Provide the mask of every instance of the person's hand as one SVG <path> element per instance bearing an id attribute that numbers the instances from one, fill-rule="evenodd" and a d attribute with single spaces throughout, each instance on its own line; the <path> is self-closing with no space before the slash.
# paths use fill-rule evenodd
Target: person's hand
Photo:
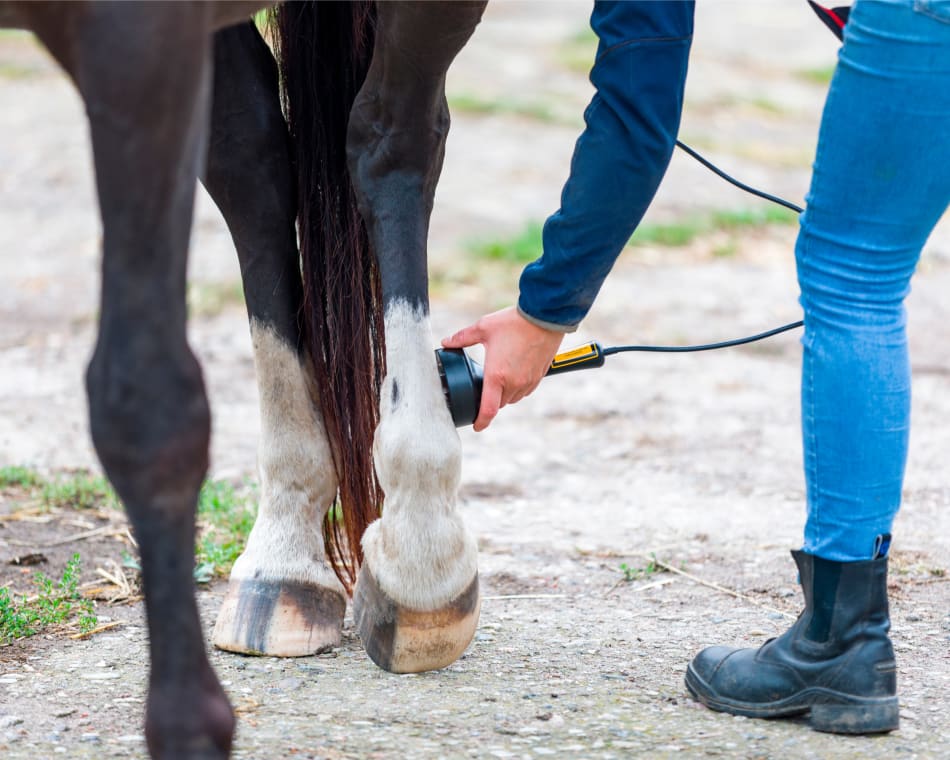
<path id="1" fill-rule="evenodd" d="M 563 333 L 539 327 L 522 317 L 514 306 L 482 317 L 476 322 L 442 341 L 444 348 L 463 348 L 476 344 L 483 344 L 485 349 L 484 379 L 480 409 L 473 426 L 475 431 L 484 431 L 502 407 L 520 400 L 535 389 L 549 368 L 563 337 Z"/>

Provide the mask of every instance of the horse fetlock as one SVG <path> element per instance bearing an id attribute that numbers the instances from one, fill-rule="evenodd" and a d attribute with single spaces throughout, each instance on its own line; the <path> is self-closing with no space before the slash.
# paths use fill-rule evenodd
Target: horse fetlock
<path id="1" fill-rule="evenodd" d="M 423 610 L 435 610 L 450 602 L 465 590 L 477 573 L 477 542 L 465 527 L 461 517 L 453 511 L 438 512 L 426 504 L 389 501 L 382 518 L 370 525 L 363 537 L 364 566 L 369 568 L 384 593 L 402 606 Z"/>
<path id="2" fill-rule="evenodd" d="M 397 492 L 404 491 L 415 500 L 454 501 L 459 482 L 461 469 L 461 442 L 453 426 L 430 428 L 431 435 L 424 435 L 396 417 L 382 420 L 377 430 L 374 451 L 375 466 L 379 480 L 389 500 L 397 497 Z"/>

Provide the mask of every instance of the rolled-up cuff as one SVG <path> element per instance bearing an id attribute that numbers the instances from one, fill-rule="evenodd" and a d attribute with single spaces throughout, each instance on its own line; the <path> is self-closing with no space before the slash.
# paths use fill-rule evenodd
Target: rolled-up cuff
<path id="1" fill-rule="evenodd" d="M 568 334 L 575 332 L 578 328 L 579 324 L 569 325 L 565 325 L 553 323 L 538 319 L 525 312 L 519 304 L 517 308 L 518 313 L 526 320 L 532 324 L 546 330 Z"/>

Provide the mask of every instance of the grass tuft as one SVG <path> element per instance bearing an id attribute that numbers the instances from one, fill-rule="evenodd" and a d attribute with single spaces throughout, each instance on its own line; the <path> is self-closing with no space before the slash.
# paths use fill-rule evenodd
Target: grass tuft
<path id="1" fill-rule="evenodd" d="M 668 223 L 644 223 L 638 227 L 628 244 L 632 246 L 653 245 L 667 247 L 682 247 L 688 245 L 698 238 L 718 232 L 736 233 L 744 229 L 759 228 L 772 225 L 788 225 L 797 223 L 797 215 L 792 211 L 776 206 L 766 206 L 756 209 L 717 210 L 704 214 L 690 215 Z M 507 237 L 474 239 L 467 242 L 464 247 L 471 258 L 478 261 L 497 262 L 508 265 L 522 266 L 538 259 L 543 253 L 542 224 L 534 221 L 526 224 L 519 232 Z M 737 241 L 731 240 L 717 246 L 714 255 L 725 257 L 733 255 L 737 250 Z"/>
<path id="2" fill-rule="evenodd" d="M 833 76 L 835 69 L 833 64 L 828 66 L 802 69 L 795 72 L 795 75 L 800 79 L 809 83 L 824 86 L 829 85 Z"/>
<path id="3" fill-rule="evenodd" d="M 639 567 L 632 566 L 622 562 L 618 569 L 623 573 L 623 582 L 630 582 L 652 576 L 667 571 L 658 562 L 655 553 L 651 553 L 651 558 L 646 565 Z"/>
<path id="4" fill-rule="evenodd" d="M 448 95 L 448 103 L 451 112 L 485 116 L 512 116 L 548 124 L 560 123 L 565 121 L 549 104 L 535 100 L 518 100 L 504 97 L 488 98 L 471 93 L 464 93 L 460 92 Z"/>
<path id="5" fill-rule="evenodd" d="M 206 583 L 218 576 L 226 577 L 234 562 L 243 550 L 256 516 L 256 487 L 249 485 L 237 490 L 231 483 L 221 480 L 205 482 L 199 495 L 198 516 L 199 535 L 196 543 L 195 578 L 198 583 Z"/>
<path id="6" fill-rule="evenodd" d="M 119 508 L 120 504 L 119 500 L 111 486 L 104 477 L 86 472 L 78 472 L 64 476 L 58 476 L 53 480 L 43 481 L 41 485 L 41 499 L 44 506 L 51 509 L 56 508 L 91 509 L 101 507 Z"/>
<path id="7" fill-rule="evenodd" d="M 8 466 L 4 467 L 0 467 L 0 488 L 17 487 L 27 489 L 31 489 L 40 485 L 43 481 L 42 477 L 35 471 L 25 467 L 19 466 Z"/>
<path id="8" fill-rule="evenodd" d="M 77 627 L 82 632 L 88 632 L 96 626 L 97 622 L 92 601 L 83 597 L 78 588 L 81 566 L 80 556 L 77 552 L 68 562 L 60 579 L 55 581 L 41 572 L 35 574 L 33 582 L 37 592 L 34 596 L 21 596 L 10 592 L 9 588 L 0 588 L 0 645 L 8 645 L 14 640 L 26 638 L 40 633 L 68 627 Z"/>
<path id="9" fill-rule="evenodd" d="M 789 225 L 797 223 L 798 215 L 786 208 L 775 206 L 766 206 L 758 209 L 718 210 L 702 215 L 689 216 L 671 223 L 653 224 L 641 224 L 634 233 L 629 243 L 634 246 L 643 245 L 656 245 L 668 247 L 680 247 L 688 245 L 699 237 L 716 232 L 725 232 L 734 233 L 743 229 L 756 228 L 772 225 Z M 731 251 L 732 246 L 728 246 L 723 250 Z"/>
<path id="10" fill-rule="evenodd" d="M 569 71 L 586 76 L 592 69 L 595 59 L 599 39 L 589 26 L 580 30 L 563 41 L 555 51 L 555 59 L 561 66 Z"/>
<path id="11" fill-rule="evenodd" d="M 475 258 L 521 265 L 529 263 L 541 256 L 543 250 L 542 237 L 543 225 L 537 222 L 528 222 L 521 231 L 512 236 L 505 238 L 474 240 L 470 241 L 466 244 L 466 250 Z"/>
<path id="12" fill-rule="evenodd" d="M 227 309 L 245 305 L 243 286 L 239 280 L 231 282 L 193 282 L 188 284 L 187 293 L 187 301 L 188 313 L 190 317 L 213 317 L 219 315 Z"/>

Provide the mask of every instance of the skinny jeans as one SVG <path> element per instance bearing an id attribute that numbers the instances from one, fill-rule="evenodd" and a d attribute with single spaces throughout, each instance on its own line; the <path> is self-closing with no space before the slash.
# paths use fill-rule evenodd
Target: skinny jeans
<path id="1" fill-rule="evenodd" d="M 804 318 L 801 401 L 807 504 L 804 552 L 844 563 L 886 555 L 892 524 L 900 505 L 910 426 L 911 380 L 904 301 L 924 243 L 950 202 L 950 0 L 857 0 L 851 12 L 823 113 L 812 179 L 795 252 Z"/>

